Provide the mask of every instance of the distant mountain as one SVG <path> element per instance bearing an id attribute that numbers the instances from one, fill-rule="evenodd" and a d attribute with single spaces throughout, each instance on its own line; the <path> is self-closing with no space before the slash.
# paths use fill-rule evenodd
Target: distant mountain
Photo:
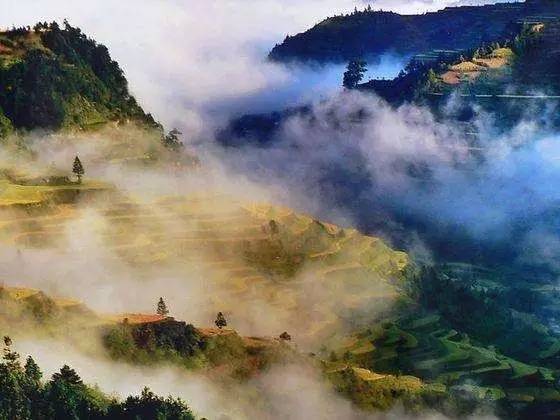
<path id="1" fill-rule="evenodd" d="M 89 38 L 78 29 L 66 23 L 63 28 L 54 22 L 50 24 L 40 23 L 32 27 L 14 28 L 0 33 L 0 137 L 15 129 L 30 129 L 90 128 L 109 121 L 123 121 L 132 120 L 153 126 L 158 126 L 150 114 L 146 114 L 129 91 L 127 81 L 118 63 L 112 60 L 106 47 Z"/>
<path id="2" fill-rule="evenodd" d="M 551 0 L 533 0 L 523 3 L 507 3 L 479 6 L 451 7 L 435 12 L 418 15 L 400 15 L 392 12 L 374 11 L 369 8 L 346 15 L 335 16 L 326 19 L 307 31 L 293 36 L 288 36 L 281 44 L 274 46 L 268 57 L 275 61 L 310 61 L 319 63 L 336 62 L 344 62 L 358 57 L 369 58 L 389 52 L 406 55 L 411 55 L 435 49 L 468 49 L 481 44 L 495 41 L 508 34 L 512 21 L 530 15 L 555 12 L 560 9 L 559 2 Z"/>

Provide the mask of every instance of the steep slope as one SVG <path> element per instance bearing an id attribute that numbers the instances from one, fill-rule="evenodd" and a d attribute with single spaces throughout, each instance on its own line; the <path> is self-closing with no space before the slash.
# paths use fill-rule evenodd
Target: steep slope
<path id="1" fill-rule="evenodd" d="M 106 47 L 86 37 L 80 30 L 67 24 L 62 28 L 55 21 L 51 24 L 39 24 L 32 28 L 17 28 L 0 32 L 0 137 L 15 129 L 29 129 L 91 128 L 109 121 L 122 121 L 133 120 L 149 126 L 158 127 L 152 117 L 144 112 L 130 93 L 122 69 L 111 58 Z"/>

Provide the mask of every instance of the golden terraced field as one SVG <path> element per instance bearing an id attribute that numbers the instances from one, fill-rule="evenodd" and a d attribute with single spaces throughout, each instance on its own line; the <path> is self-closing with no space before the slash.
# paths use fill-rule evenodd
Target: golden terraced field
<path id="1" fill-rule="evenodd" d="M 380 239 L 363 235 L 353 229 L 343 229 L 285 209 L 264 204 L 247 204 L 228 196 L 208 193 L 179 197 L 166 197 L 145 201 L 108 189 L 100 189 L 96 183 L 91 190 L 86 184 L 75 188 L 67 187 L 62 190 L 72 192 L 61 196 L 58 187 L 23 187 L 9 186 L 8 193 L 14 198 L 13 191 L 18 189 L 20 202 L 9 201 L 0 194 L 0 240 L 6 245 L 19 249 L 63 249 L 72 235 L 73 224 L 80 223 L 86 213 L 90 218 L 78 225 L 93 231 L 106 253 L 135 269 L 142 268 L 184 270 L 186 282 L 193 272 L 201 273 L 207 286 L 209 304 L 231 314 L 265 305 L 280 324 L 293 329 L 300 335 L 325 338 L 351 318 L 356 322 L 357 314 L 367 315 L 387 309 L 399 295 L 399 285 L 409 261 L 406 254 L 392 250 Z"/>

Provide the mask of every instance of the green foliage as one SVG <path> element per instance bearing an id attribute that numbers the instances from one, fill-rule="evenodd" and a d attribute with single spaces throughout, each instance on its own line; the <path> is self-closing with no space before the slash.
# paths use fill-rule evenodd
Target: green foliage
<path id="1" fill-rule="evenodd" d="M 182 400 L 169 397 L 165 399 L 156 395 L 147 388 L 144 388 L 140 396 L 129 396 L 124 403 L 113 405 L 109 410 L 109 417 L 113 419 L 134 419 L 143 420 L 156 419 L 179 420 L 190 420 L 194 418 L 190 410 Z"/>
<path id="2" fill-rule="evenodd" d="M 160 297 L 157 306 L 157 314 L 163 316 L 167 316 L 169 313 L 167 306 L 162 297 Z"/>
<path id="3" fill-rule="evenodd" d="M 24 45 L 18 55 L 13 57 L 9 64 L 0 62 L 0 108 L 15 128 L 31 129 L 40 128 L 54 129 L 76 126 L 86 128 L 91 124 L 112 120 L 122 121 L 132 119 L 154 127 L 160 127 L 150 115 L 146 115 L 129 92 L 126 78 L 117 63 L 110 58 L 107 48 L 86 37 L 79 29 L 65 23 L 63 30 L 54 22 L 50 24 L 41 24 L 35 28 L 41 32 L 26 31 L 9 34 L 18 45 Z M 0 127 L 7 127 L 7 123 L 0 116 Z M 0 134 L 6 130 L 2 128 Z"/>
<path id="4" fill-rule="evenodd" d="M 124 323 L 116 327 L 109 328 L 104 335 L 104 343 L 113 358 L 147 364 L 172 359 L 181 364 L 189 365 L 194 362 L 195 357 L 205 345 L 198 332 L 192 325 L 172 320 L 167 321 L 132 325 Z"/>
<path id="5" fill-rule="evenodd" d="M 462 275 L 460 273 L 433 268 L 424 268 L 420 274 L 415 280 L 420 303 L 426 308 L 439 311 L 454 328 L 465 332 L 485 344 L 494 344 L 505 353 L 526 362 L 534 362 L 537 353 L 549 348 L 555 342 L 548 333 L 547 329 L 532 316 L 520 316 L 518 312 L 511 309 L 515 305 L 521 307 L 531 302 L 518 302 L 524 295 L 528 300 L 531 296 L 530 291 L 517 289 L 515 293 L 510 293 L 509 288 L 489 287 L 474 273 Z"/>
<path id="6" fill-rule="evenodd" d="M 42 384 L 40 368 L 29 356 L 24 367 L 20 366 L 19 355 L 10 349 L 11 341 L 6 337 L 3 361 L 0 365 L 0 420 L 38 420 L 51 419 L 55 420 L 118 419 L 153 420 L 151 419 L 188 420 L 195 418 L 189 408 L 183 401 L 169 397 L 164 399 L 145 388 L 140 396 L 130 396 L 123 402 L 107 397 L 100 391 L 85 384 L 76 372 L 66 364 L 59 372 L 55 373 L 50 381 Z"/>
<path id="7" fill-rule="evenodd" d="M 227 326 L 227 322 L 222 312 L 218 312 L 215 322 L 215 325 L 220 329 Z"/>
<path id="8" fill-rule="evenodd" d="M 13 130 L 13 127 L 11 122 L 4 114 L 1 107 L 0 108 L 0 139 L 7 137 Z"/>
<path id="9" fill-rule="evenodd" d="M 167 135 L 163 136 L 162 141 L 165 147 L 166 147 L 172 150 L 176 151 L 183 147 L 183 143 L 181 142 L 180 137 L 183 133 L 174 127 Z"/>
<path id="10" fill-rule="evenodd" d="M 84 168 L 78 156 L 76 156 L 74 160 L 73 165 L 72 171 L 78 178 L 79 182 L 81 182 L 81 179 L 85 172 Z"/>

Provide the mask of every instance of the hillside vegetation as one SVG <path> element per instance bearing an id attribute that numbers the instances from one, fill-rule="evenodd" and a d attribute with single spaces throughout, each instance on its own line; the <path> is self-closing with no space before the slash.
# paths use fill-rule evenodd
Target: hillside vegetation
<path id="1" fill-rule="evenodd" d="M 38 24 L 33 28 L 14 28 L 0 33 L 0 138 L 15 129 L 31 129 L 92 128 L 109 121 L 122 121 L 133 120 L 150 126 L 159 127 L 152 117 L 144 112 L 129 91 L 127 81 L 120 66 L 112 60 L 106 47 L 97 43 L 67 23 L 62 28 L 55 22 L 49 24 Z"/>
<path id="2" fill-rule="evenodd" d="M 20 359 L 20 355 L 11 349 L 12 341 L 9 336 L 4 336 L 4 344 L 3 357 L 0 363 L 0 417 L 4 419 L 33 420 L 48 419 L 156 419 L 191 420 L 195 418 L 187 405 L 179 399 L 159 397 L 145 387 L 140 396 L 130 396 L 124 402 L 106 395 L 96 387 L 85 384 L 75 370 L 65 365 L 47 381 L 43 380 L 43 375 L 40 368 L 30 355 L 23 364 Z"/>
<path id="3" fill-rule="evenodd" d="M 218 309 L 241 322 L 246 311 L 265 302 L 276 322 L 267 321 L 268 331 L 260 337 L 243 337 L 231 329 L 211 329 L 152 314 L 97 314 L 75 300 L 52 298 L 35 289 L 4 287 L 0 324 L 6 332 L 25 324 L 32 335 L 39 325 L 43 334 L 63 338 L 91 330 L 102 337 L 103 348 L 115 360 L 146 365 L 165 363 L 244 381 L 274 366 L 297 360 L 302 363 L 318 364 L 334 387 L 364 409 L 386 409 L 401 401 L 411 411 L 432 407 L 453 415 L 498 408 L 500 413 L 551 413 L 557 409 L 558 339 L 531 313 L 533 304 L 553 307 L 555 298 L 538 284 L 510 284 L 507 274 L 460 264 L 419 271 L 413 270 L 406 254 L 393 250 L 377 238 L 366 236 L 352 229 L 344 229 L 280 207 L 243 202 L 224 194 L 196 193 L 187 197 L 171 196 L 140 202 L 112 188 L 92 195 L 73 195 L 62 201 L 47 194 L 40 205 L 26 202 L 4 204 L 0 217 L 0 239 L 22 250 L 18 257 L 25 264 L 28 249 L 65 249 L 67 226 L 81 217 L 80 208 L 85 204 L 99 215 L 100 243 L 112 255 L 136 267 L 171 267 L 180 262 L 187 283 L 194 266 L 204 274 L 209 299 L 200 308 L 210 321 Z M 313 349 L 312 356 L 301 356 L 288 342 L 277 337 L 284 330 L 288 330 L 294 343 Z"/>
<path id="4" fill-rule="evenodd" d="M 197 159 L 164 146 L 146 127 L 162 130 L 137 104 L 130 94 L 122 71 L 105 49 L 69 25 L 41 24 L 0 33 L 0 135 L 35 129 L 97 129 L 86 136 L 45 135 L 45 143 L 5 140 L 0 168 L 0 245 L 3 259 L 10 262 L 0 281 L 0 331 L 15 338 L 60 340 L 83 354 L 107 357 L 114 363 L 191 370 L 216 383 L 249 388 L 254 405 L 259 403 L 255 383 L 271 369 L 281 369 L 291 363 L 317 367 L 332 387 L 363 410 L 387 410 L 398 405 L 415 414 L 432 407 L 450 416 L 497 415 L 507 418 L 557 418 L 560 412 L 560 337 L 553 321 L 560 318 L 560 290 L 552 273 L 518 264 L 478 247 L 470 255 L 458 229 L 443 238 L 438 260 L 423 268 L 379 237 L 323 221 L 277 204 L 241 198 L 238 185 L 211 186 L 212 171 L 200 167 Z M 358 89 L 386 92 L 396 104 L 408 99 L 436 103 L 450 93 L 497 92 L 513 81 L 518 86 L 538 86 L 542 79 L 555 88 L 558 25 L 538 22 L 512 27 L 508 24 L 522 14 L 554 3 L 537 1 L 521 4 L 447 9 L 442 12 L 410 17 L 370 11 L 329 19 L 308 33 L 288 40 L 271 55 L 276 59 L 345 60 L 355 54 L 376 54 L 394 46 L 406 54 L 434 46 L 465 49 L 461 55 L 420 65 L 415 61 L 394 81 L 364 83 Z M 159 398 L 147 391 L 120 402 L 83 383 L 71 368 L 65 367 L 49 381 L 43 381 L 35 362 L 22 364 L 6 338 L 4 360 L 0 365 L 0 418 L 193 418 L 182 401 Z M 266 146 L 283 119 L 309 108 L 266 116 L 246 117 L 231 130 L 250 136 L 252 128 L 269 136 L 260 142 Z M 423 181 L 424 172 L 403 164 L 403 175 Z M 454 255 L 483 264 L 491 260 L 492 268 L 454 261 Z M 70 173 L 76 150 L 82 151 L 77 171 Z M 521 234 L 533 222 L 528 218 L 515 225 Z M 352 116 L 355 125 L 367 115 Z M 168 310 L 162 297 L 175 303 Z M 113 182 L 96 180 L 98 174 Z M 469 25 L 473 31 L 456 31 Z"/>
<path id="5" fill-rule="evenodd" d="M 346 15 L 330 17 L 307 31 L 294 36 L 289 36 L 272 50 L 269 57 L 278 61 L 313 61 L 321 63 L 336 62 L 345 62 L 360 57 L 366 58 L 375 57 L 387 52 L 405 55 L 410 55 L 434 49 L 466 49 L 482 43 L 492 41 L 502 36 L 507 29 L 510 22 L 522 16 L 526 12 L 523 5 L 513 4 L 498 4 L 480 7 L 459 7 L 447 8 L 441 11 L 422 15 L 400 15 L 392 12 L 376 11 L 369 9 Z"/>
<path id="6" fill-rule="evenodd" d="M 358 58 L 373 59 L 385 53 L 397 54 L 407 56 L 434 50 L 460 50 L 469 49 L 485 43 L 496 42 L 509 35 L 513 23 L 529 15 L 548 15 L 560 12 L 559 3 L 549 0 L 530 0 L 523 3 L 500 3 L 482 6 L 449 7 L 440 11 L 416 15 L 400 15 L 392 12 L 376 11 L 368 7 L 364 10 L 345 15 L 334 16 L 326 19 L 303 33 L 287 37 L 282 43 L 275 46 L 268 57 L 276 61 L 309 61 L 318 63 L 345 62 Z"/>
<path id="7" fill-rule="evenodd" d="M 181 265 L 186 273 L 193 270 L 206 274 L 209 289 L 215 291 L 208 305 L 209 316 L 219 310 L 235 313 L 238 298 L 249 306 L 263 300 L 269 302 L 278 314 L 278 328 L 296 328 L 303 338 L 318 342 L 320 335 L 331 334 L 349 318 L 376 302 L 376 312 L 380 312 L 399 296 L 409 261 L 406 254 L 391 249 L 379 239 L 362 235 L 355 230 L 338 228 L 286 209 L 265 205 L 246 204 L 228 196 L 202 194 L 189 197 L 172 197 L 157 199 L 149 203 L 138 203 L 132 198 L 109 189 L 100 189 L 92 180 L 78 186 L 47 187 L 7 184 L 0 212 L 0 239 L 21 248 L 66 247 L 66 225 L 81 217 L 80 203 L 86 202 L 99 216 L 99 233 L 104 249 L 136 267 Z M 306 292 L 310 280 L 324 293 L 320 307 L 309 307 Z"/>

